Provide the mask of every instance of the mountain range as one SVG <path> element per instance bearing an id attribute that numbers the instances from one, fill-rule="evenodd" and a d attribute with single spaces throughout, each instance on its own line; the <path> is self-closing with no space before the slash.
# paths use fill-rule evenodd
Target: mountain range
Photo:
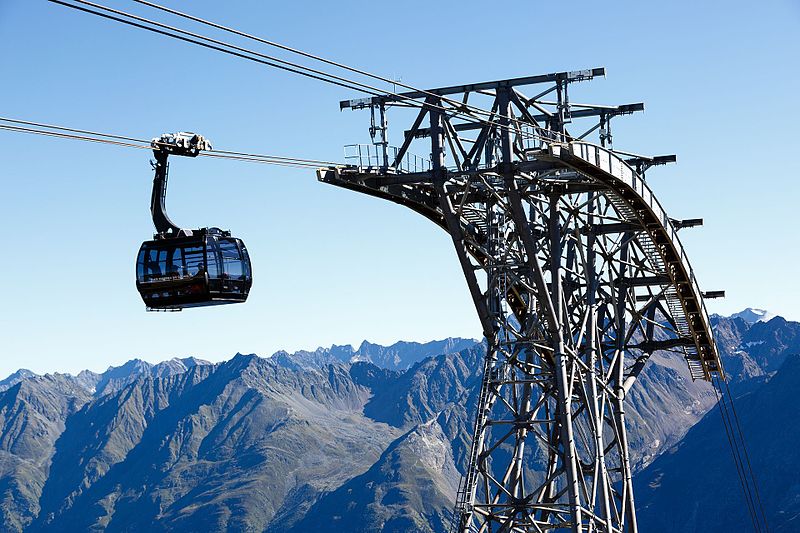
<path id="1" fill-rule="evenodd" d="M 4 531 L 336 531 L 369 532 L 446 532 L 458 482 L 465 468 L 485 346 L 471 339 L 449 339 L 428 343 L 401 342 L 388 347 L 367 343 L 261 357 L 241 354 L 217 365 L 196 358 L 176 359 L 153 365 L 137 359 L 100 373 L 36 375 L 23 369 L 0 382 L 0 518 Z M 641 531 L 724 531 L 747 524 L 742 499 L 711 386 L 691 380 L 681 357 L 657 352 L 631 393 L 628 417 Z M 797 462 L 790 444 L 800 436 L 796 402 L 790 396 L 800 379 L 800 325 L 777 317 L 767 321 L 747 316 L 712 319 L 764 497 L 766 517 L 774 531 L 795 531 L 800 505 Z"/>

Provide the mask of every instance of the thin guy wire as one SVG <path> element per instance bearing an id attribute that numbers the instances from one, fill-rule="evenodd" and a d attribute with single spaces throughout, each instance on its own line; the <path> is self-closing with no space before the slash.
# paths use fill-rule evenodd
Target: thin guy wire
<path id="1" fill-rule="evenodd" d="M 717 401 L 723 421 L 725 432 L 733 457 L 737 473 L 751 520 L 755 532 L 760 531 L 755 518 L 755 511 L 749 490 L 749 484 L 746 479 L 741 462 L 741 458 L 732 439 L 729 417 L 722 393 L 718 391 L 717 384 L 712 382 Z"/>

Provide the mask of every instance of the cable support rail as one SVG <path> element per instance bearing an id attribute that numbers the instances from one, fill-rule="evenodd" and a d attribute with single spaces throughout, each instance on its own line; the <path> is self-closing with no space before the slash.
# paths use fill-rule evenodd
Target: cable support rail
<path id="1" fill-rule="evenodd" d="M 157 140 L 149 141 L 144 139 L 75 128 L 5 117 L 0 117 L 0 129 L 12 132 L 34 134 L 65 139 L 85 141 L 139 149 L 151 150 L 160 144 Z M 321 166 L 335 166 L 341 164 L 336 162 L 243 152 L 212 149 L 200 152 L 199 156 L 234 160 L 246 162 L 298 167 L 305 168 L 317 168 Z"/>
<path id="2" fill-rule="evenodd" d="M 165 24 L 86 0 L 70 0 L 75 3 L 93 7 L 99 11 L 77 5 L 61 0 L 47 0 L 50 2 L 142 29 L 269 66 L 342 87 L 366 93 L 378 98 L 392 97 L 397 100 L 403 101 L 411 107 L 436 109 L 442 112 L 458 115 L 464 120 L 508 130 L 519 133 L 514 127 L 489 119 L 481 119 L 474 116 L 469 111 L 490 117 L 495 116 L 490 112 L 461 102 L 445 99 L 458 109 L 447 108 L 442 105 L 430 102 L 418 102 L 413 98 L 329 73 L 248 49 Z M 566 77 L 572 81 L 579 81 L 589 78 L 578 76 Z M 508 121 L 519 124 L 526 124 L 515 117 L 508 117 Z M 441 101 L 445 100 L 432 91 L 419 91 L 429 93 Z M 605 71 L 603 69 L 594 69 L 589 71 L 576 71 L 581 72 Z M 547 76 L 558 76 L 571 73 L 559 73 Z"/>

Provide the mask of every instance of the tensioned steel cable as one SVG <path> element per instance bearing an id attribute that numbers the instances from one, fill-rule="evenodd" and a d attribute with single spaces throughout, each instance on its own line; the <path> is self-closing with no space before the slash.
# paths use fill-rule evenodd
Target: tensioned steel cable
<path id="1" fill-rule="evenodd" d="M 151 142 L 143 139 L 104 133 L 88 130 L 67 127 L 4 117 L 0 117 L 0 122 L 9 122 L 15 124 L 20 124 L 64 132 L 83 134 L 78 136 L 15 126 L 1 126 L 5 130 L 34 133 L 59 137 L 64 137 L 95 142 L 105 142 L 122 146 L 146 149 L 152 149 Z M 253 160 L 253 162 L 272 162 L 295 163 L 300 165 L 317 167 L 322 166 L 334 166 L 340 163 L 311 159 L 294 158 L 282 156 L 269 155 L 211 149 L 200 153 L 203 156 L 247 160 Z M 111 138 L 115 141 L 105 141 Z M 132 142 L 119 142 L 119 140 Z"/>
<path id="2" fill-rule="evenodd" d="M 183 12 L 145 0 L 131 0 L 137 3 L 220 30 L 301 56 L 360 75 L 378 80 L 385 83 L 399 86 L 406 89 L 441 99 L 450 104 L 491 118 L 492 113 L 486 110 L 438 94 L 432 91 L 426 90 L 395 80 L 335 61 L 266 39 Z M 390 91 L 384 93 L 395 97 L 404 98 L 401 94 Z"/>
<path id="3" fill-rule="evenodd" d="M 264 54 L 201 35 L 85 0 L 71 0 L 76 2 L 148 24 L 189 36 L 192 38 L 183 37 L 89 9 L 67 3 L 60 0 L 48 0 L 58 4 L 136 27 L 247 59 L 294 73 L 375 96 L 391 95 L 405 101 L 411 107 L 423 108 L 428 107 L 440 110 L 448 114 L 454 114 L 469 122 L 494 126 L 507 129 L 524 136 L 534 138 L 539 136 L 526 132 L 522 132 L 495 121 L 478 118 L 457 109 L 449 109 L 437 104 L 419 102 L 413 99 L 391 91 L 386 91 L 379 88 L 282 59 Z M 490 117 L 494 116 L 491 112 L 437 95 L 433 92 L 416 89 L 421 92 L 432 95 L 460 108 L 475 111 Z M 239 52 L 247 53 L 268 60 L 262 61 L 228 50 L 218 48 L 223 45 Z M 509 117 L 510 121 L 519 124 L 527 124 L 514 117 Z M 193 39 L 201 39 L 218 46 L 209 45 Z"/>
<path id="4" fill-rule="evenodd" d="M 765 530 L 768 531 L 767 520 L 758 486 L 758 482 L 755 476 L 750 459 L 749 454 L 739 420 L 738 414 L 736 410 L 734 397 L 731 393 L 729 385 L 727 381 L 723 381 L 725 386 L 725 390 L 736 425 L 738 436 L 741 443 L 743 452 L 752 481 L 761 517 L 764 523 Z"/>
<path id="5" fill-rule="evenodd" d="M 722 399 L 722 395 L 718 390 L 716 383 L 712 382 L 717 402 L 722 418 L 726 436 L 732 453 L 737 474 L 743 493 L 750 518 L 755 532 L 759 533 L 760 529 L 757 524 L 751 493 L 741 465 L 741 458 L 733 442 L 729 425 L 729 419 L 726 406 Z"/>
<path id="6" fill-rule="evenodd" d="M 61 133 L 23 127 L 17 126 L 9 126 L 0 124 L 0 129 L 20 133 L 29 133 L 55 137 L 101 143 L 110 144 L 127 147 L 145 149 L 150 147 L 148 146 L 116 141 L 109 139 L 95 138 L 65 133 Z"/>
<path id="7" fill-rule="evenodd" d="M 751 488 L 751 483 L 747 476 L 743 459 L 736 440 L 735 432 L 726 400 L 726 397 L 719 383 L 712 378 L 712 384 L 720 411 L 726 435 L 732 454 L 739 479 L 755 533 L 760 533 L 762 530 L 756 507 L 757 496 Z M 764 522 L 765 527 L 764 531 L 768 531 Z"/>
<path id="8" fill-rule="evenodd" d="M 332 79 L 327 79 L 304 67 L 296 68 L 291 63 L 274 58 L 267 60 L 244 55 L 241 51 L 257 55 L 263 55 L 196 34 L 123 12 L 118 10 L 83 0 L 73 0 L 73 1 L 133 19 L 129 20 L 58 0 L 48 0 L 50 2 L 142 29 L 218 51 L 253 61 L 301 75 L 340 86 L 349 89 L 367 91 L 354 87 L 351 82 L 345 83 Z M 195 38 L 187 37 L 135 22 L 134 19 L 190 36 Z M 201 41 L 203 40 L 221 45 L 217 46 Z M 232 50 L 225 49 L 219 46 L 229 46 Z M 380 92 L 374 92 L 375 96 L 380 95 Z"/>
<path id="9" fill-rule="evenodd" d="M 346 78 L 284 60 L 181 29 L 85 0 L 73 0 L 71 1 L 109 12 L 105 13 L 59 0 L 47 0 L 54 3 L 111 20 L 218 51 L 314 79 L 375 96 L 389 95 L 402 99 L 409 107 L 437 109 L 449 115 L 457 116 L 466 121 L 506 129 L 526 138 L 541 138 L 537 134 L 520 130 L 499 122 L 487 119 L 482 119 L 460 109 L 477 111 L 490 117 L 494 115 L 490 112 L 449 99 L 444 98 L 429 91 L 423 91 L 459 107 L 459 109 L 450 109 L 437 104 L 427 102 L 423 103 L 405 96 Z M 508 117 L 508 121 L 521 125 L 529 125 L 514 117 Z M 127 17 L 133 20 L 128 20 L 119 17 Z M 120 16 L 107 14 L 112 13 Z M 145 25 L 150 24 L 155 27 Z"/>
<path id="10" fill-rule="evenodd" d="M 108 144 L 139 149 L 152 149 L 151 142 L 143 139 L 80 129 L 9 118 L 0 117 L 0 122 L 6 122 L 11 124 L 0 124 L 0 129 L 20 133 L 28 133 L 60 138 Z M 199 156 L 236 160 L 247 162 L 306 168 L 318 168 L 322 166 L 335 166 L 339 163 L 327 161 L 232 151 L 218 150 L 214 149 L 198 153 Z"/>

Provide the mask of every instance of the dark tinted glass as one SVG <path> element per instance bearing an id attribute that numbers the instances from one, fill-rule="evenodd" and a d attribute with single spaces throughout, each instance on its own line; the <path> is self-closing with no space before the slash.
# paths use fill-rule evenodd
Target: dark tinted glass
<path id="1" fill-rule="evenodd" d="M 138 282 L 144 281 L 144 273 L 145 257 L 146 251 L 143 247 L 139 252 L 137 259 L 136 273 Z"/>
<path id="2" fill-rule="evenodd" d="M 209 278 L 219 278 L 221 274 L 221 262 L 219 248 L 216 237 L 211 236 L 206 238 L 206 265 Z"/>
<path id="3" fill-rule="evenodd" d="M 252 277 L 251 266 L 249 255 L 247 250 L 243 243 L 239 241 L 242 257 L 244 274 L 246 278 L 250 279 Z"/>
<path id="4" fill-rule="evenodd" d="M 185 246 L 182 251 L 183 255 L 183 271 L 185 276 L 194 276 L 199 275 L 204 268 L 204 254 L 202 244 Z"/>
<path id="5" fill-rule="evenodd" d="M 168 243 L 149 243 L 143 247 L 137 259 L 137 278 L 142 282 L 166 279 L 182 278 L 200 275 L 205 268 L 205 261 L 202 243 L 186 243 L 179 245 Z"/>
<path id="6" fill-rule="evenodd" d="M 242 264 L 242 259 L 237 242 L 233 239 L 219 239 L 219 244 L 223 265 L 223 272 L 231 279 L 244 279 L 244 272 Z"/>

